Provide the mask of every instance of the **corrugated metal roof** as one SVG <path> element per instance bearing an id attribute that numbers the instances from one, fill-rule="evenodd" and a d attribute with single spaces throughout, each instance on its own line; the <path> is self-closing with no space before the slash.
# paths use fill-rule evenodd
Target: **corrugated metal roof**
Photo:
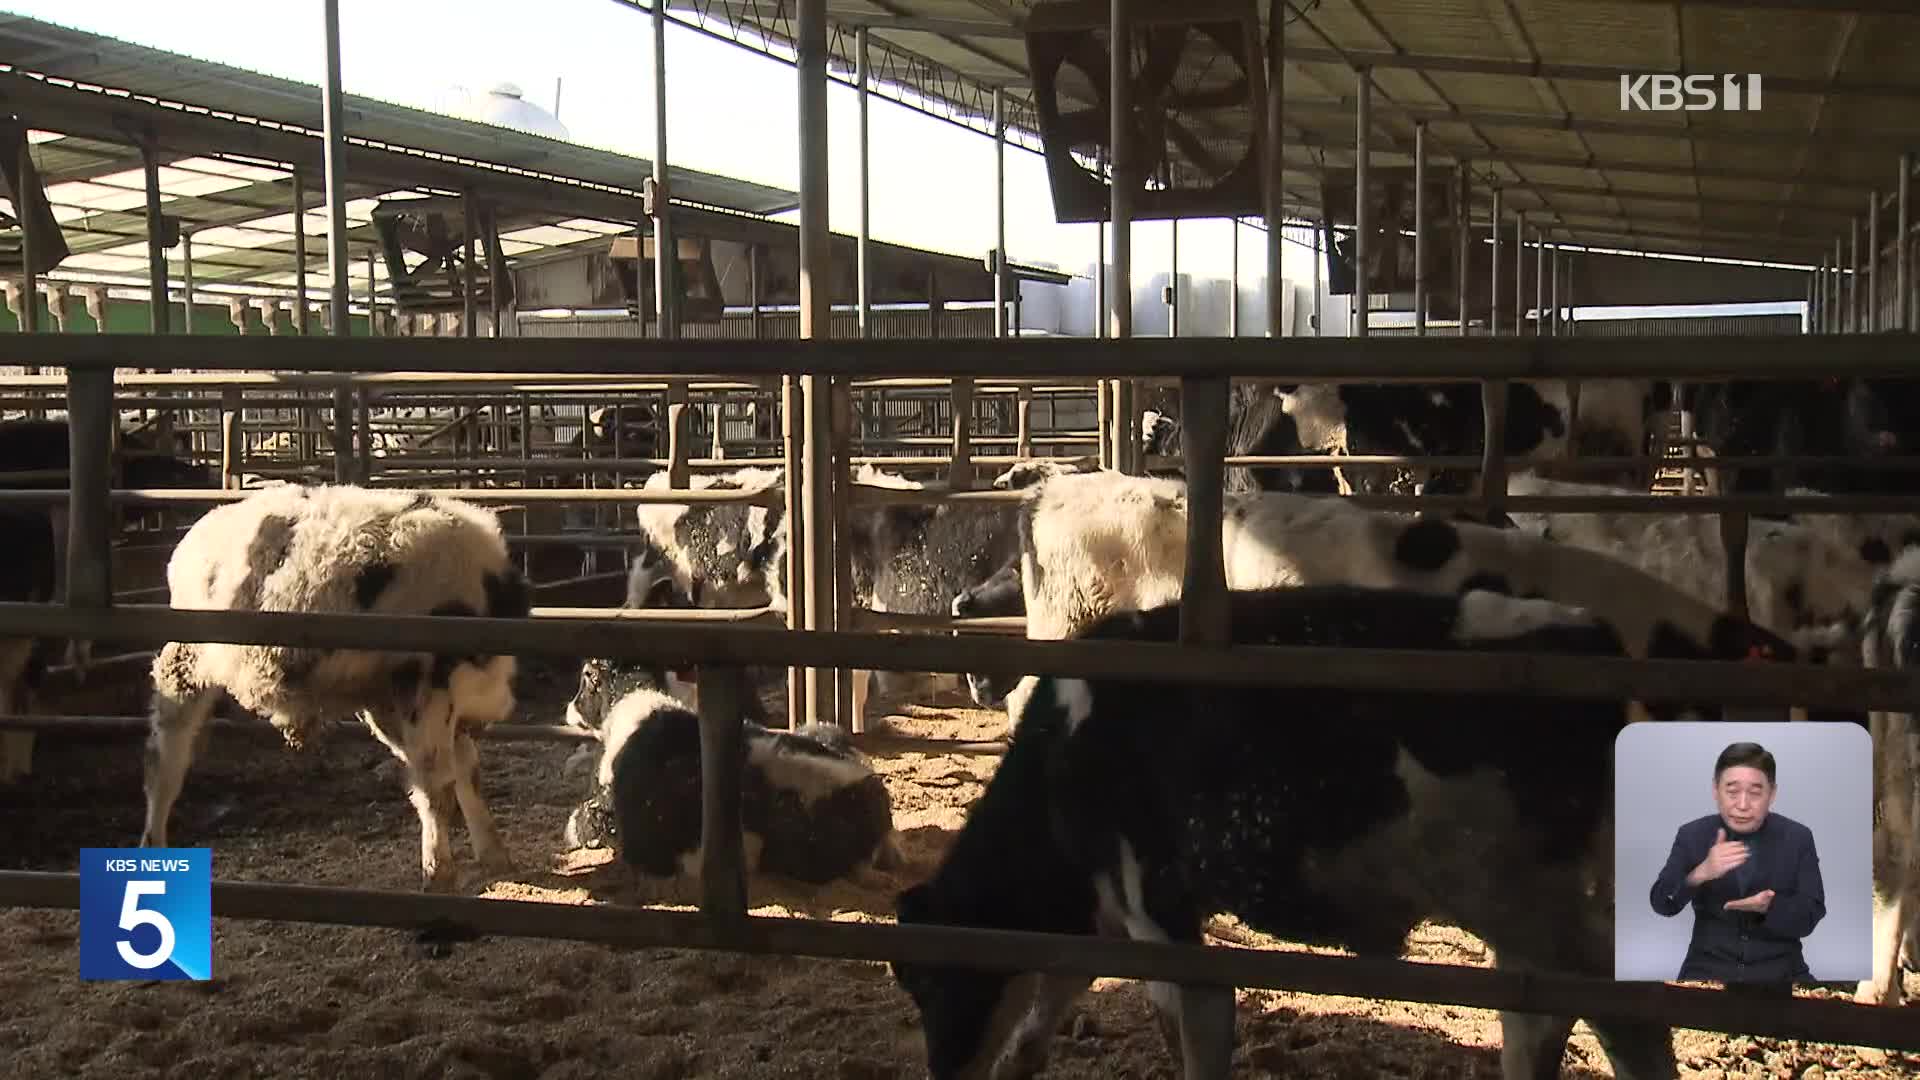
<path id="1" fill-rule="evenodd" d="M 1472 161 L 1483 215 L 1489 182 L 1504 188 L 1504 206 L 1550 228 L 1553 239 L 1732 257 L 1804 259 L 1830 248 L 1836 222 L 1864 212 L 1869 191 L 1894 189 L 1899 152 L 1920 140 L 1920 3 L 1880 0 L 1742 2 L 1732 0 L 1331 0 L 1255 3 L 1264 27 L 1276 6 L 1292 13 L 1285 30 L 1285 187 L 1290 205 L 1314 212 L 1321 169 L 1352 167 L 1356 65 L 1368 64 L 1374 87 L 1373 161 L 1382 165 L 1410 164 L 1415 120 L 1427 120 L 1434 161 Z M 1018 32 L 1038 6 L 1033 0 L 828 0 L 828 20 L 842 26 L 867 25 L 873 35 L 1016 97 L 1023 113 L 1031 110 L 1031 74 Z M 1644 73 L 1761 74 L 1764 95 L 1760 111 L 1653 112 L 1621 109 L 1619 75 Z M 741 0 L 697 0 L 704 13 L 789 40 L 790 6 Z M 1213 114 L 1202 139 L 1213 144 L 1249 138 L 1250 116 L 1243 109 Z M 1069 84 L 1070 105 L 1099 107 L 1099 90 Z M 1189 39 L 1200 63 L 1220 58 L 1197 36 Z M 1616 192 L 1657 192 L 1664 201 L 1636 202 Z"/>

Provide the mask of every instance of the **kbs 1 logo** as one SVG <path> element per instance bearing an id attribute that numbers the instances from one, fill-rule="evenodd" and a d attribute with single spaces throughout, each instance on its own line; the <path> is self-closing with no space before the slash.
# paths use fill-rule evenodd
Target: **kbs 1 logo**
<path id="1" fill-rule="evenodd" d="M 80 976 L 84 980 L 205 980 L 211 978 L 210 848 L 83 848 L 81 854 Z"/>
<path id="2" fill-rule="evenodd" d="M 1743 75 L 1670 75 L 1660 74 L 1620 75 L 1620 111 L 1760 111 L 1762 99 L 1762 75 L 1754 73 Z"/>

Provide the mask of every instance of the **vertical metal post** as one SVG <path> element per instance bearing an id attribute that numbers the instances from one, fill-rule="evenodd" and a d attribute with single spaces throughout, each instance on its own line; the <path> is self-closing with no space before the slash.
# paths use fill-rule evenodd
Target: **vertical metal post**
<path id="1" fill-rule="evenodd" d="M 309 334 L 309 318 L 307 281 L 308 263 L 305 224 L 306 199 L 303 174 L 296 168 L 292 174 L 294 213 L 294 254 L 297 271 L 295 286 L 295 301 L 294 314 L 296 325 L 296 334 L 303 336 Z"/>
<path id="2" fill-rule="evenodd" d="M 1492 222 L 1492 260 L 1491 264 L 1489 336 L 1500 336 L 1501 311 L 1500 307 L 1502 247 L 1501 243 L 1502 189 L 1496 186 L 1491 190 Z"/>
<path id="3" fill-rule="evenodd" d="M 380 332 L 376 301 L 377 292 L 376 277 L 376 252 L 370 248 L 367 257 L 366 301 L 368 312 L 368 336 L 377 336 Z M 496 305 L 493 309 L 494 332 L 492 336 L 498 336 L 498 311 Z"/>
<path id="4" fill-rule="evenodd" d="M 331 334 L 348 337 L 350 331 L 347 228 L 344 209 L 345 195 L 343 186 L 344 146 L 344 113 L 341 71 L 339 0 L 324 0 L 324 30 L 326 61 L 326 80 L 323 92 L 324 185 L 329 227 L 328 260 L 331 287 L 330 294 Z"/>
<path id="5" fill-rule="evenodd" d="M 462 276 L 462 336 L 471 339 L 477 337 L 477 285 L 475 264 L 478 217 L 471 189 L 464 191 L 461 197 L 464 234 Z"/>
<path id="6" fill-rule="evenodd" d="M 1560 254 L 1557 246 L 1548 247 L 1547 262 L 1549 273 L 1548 287 L 1550 315 L 1548 321 L 1548 333 L 1556 337 L 1561 331 L 1560 320 L 1559 286 Z"/>
<path id="7" fill-rule="evenodd" d="M 1182 644 L 1224 646 L 1231 643 L 1231 609 L 1224 568 L 1222 537 L 1224 459 L 1227 448 L 1230 380 L 1222 377 L 1190 377 L 1181 379 L 1182 444 L 1187 482 L 1187 548 L 1183 579 L 1179 634 Z"/>
<path id="8" fill-rule="evenodd" d="M 741 723 L 744 694 L 753 692 L 742 670 L 702 666 L 697 680 L 701 778 L 701 848 L 700 857 L 701 911 L 707 918 L 726 924 L 745 918 L 748 893 L 744 866 L 742 820 L 742 779 L 746 754 L 744 730 Z"/>
<path id="9" fill-rule="evenodd" d="M 1536 337 L 1544 336 L 1546 330 L 1546 273 L 1547 269 L 1545 235 L 1544 230 L 1536 230 L 1535 235 L 1536 247 L 1534 332 Z"/>
<path id="10" fill-rule="evenodd" d="M 193 334 L 194 274 L 192 254 L 191 233 L 183 228 L 181 235 L 183 278 L 183 309 L 182 332 L 189 335 Z"/>
<path id="11" fill-rule="evenodd" d="M 858 100 L 859 180 L 859 228 L 856 246 L 857 320 L 861 338 L 871 337 L 870 254 L 870 201 L 871 189 L 869 112 L 870 92 L 869 28 L 861 25 L 856 31 L 856 69 Z M 1002 183 L 1000 207 L 1002 241 L 1004 245 L 1004 185 Z M 996 90 L 996 115 L 998 111 L 999 94 Z"/>
<path id="12" fill-rule="evenodd" d="M 1312 308 L 1312 335 L 1319 338 L 1322 334 L 1322 300 L 1321 296 L 1323 288 L 1322 275 L 1322 229 L 1325 219 L 1324 214 L 1321 222 L 1315 222 L 1313 229 Z M 1272 232 L 1269 236 L 1269 243 L 1275 245 L 1282 242 L 1279 232 Z"/>
<path id="13" fill-rule="evenodd" d="M 170 333 L 170 308 L 166 252 L 163 242 L 163 219 L 157 155 L 152 145 L 142 145 L 141 150 L 145 184 L 147 245 L 148 250 L 151 331 L 155 334 Z"/>
<path id="14" fill-rule="evenodd" d="M 1470 266 L 1470 246 L 1473 242 L 1471 207 L 1471 177 L 1470 164 L 1463 160 L 1457 164 L 1458 181 L 1456 214 L 1456 272 L 1457 306 L 1459 321 L 1459 337 L 1468 337 L 1468 278 Z M 1493 232 L 1497 240 L 1499 224 L 1497 214 L 1493 223 Z"/>
<path id="15" fill-rule="evenodd" d="M 1414 296 L 1416 336 L 1425 336 L 1427 332 L 1427 247 L 1426 188 L 1427 163 L 1426 144 L 1427 125 L 1423 120 L 1415 124 L 1415 218 L 1414 229 L 1415 269 Z"/>
<path id="16" fill-rule="evenodd" d="M 1850 248 L 1848 290 L 1848 331 L 1858 333 L 1861 327 L 1860 306 L 1861 302 L 1860 289 L 1861 266 L 1860 257 L 1860 223 L 1857 217 L 1850 221 Z"/>
<path id="17" fill-rule="evenodd" d="M 1819 316 L 1817 292 L 1821 270 L 1817 270 L 1809 275 L 1807 287 L 1807 306 L 1806 325 L 1808 333 L 1819 333 L 1818 322 Z"/>
<path id="18" fill-rule="evenodd" d="M 1829 333 L 1842 333 L 1846 331 L 1845 276 L 1842 269 L 1844 262 L 1843 239 L 1836 234 L 1833 252 L 1832 295 L 1830 307 Z"/>
<path id="19" fill-rule="evenodd" d="M 1230 258 L 1228 316 L 1228 326 L 1227 333 L 1229 337 L 1239 337 L 1240 277 L 1240 242 L 1241 222 L 1239 217 L 1235 215 L 1230 221 Z"/>
<path id="20" fill-rule="evenodd" d="M 1169 337 L 1178 337 L 1180 333 L 1179 324 L 1180 305 L 1179 284 L 1179 219 L 1175 218 L 1170 221 L 1170 269 L 1167 302 L 1169 318 Z"/>
<path id="21" fill-rule="evenodd" d="M 1111 290 L 1114 339 L 1123 341 L 1132 338 L 1131 226 L 1136 179 L 1133 142 L 1131 58 L 1132 24 L 1129 0 L 1110 0 L 1110 145 L 1112 149 L 1112 174 L 1110 216 L 1113 232 L 1113 284 Z M 1112 418 L 1115 435 L 1115 467 L 1132 474 L 1139 441 L 1135 436 L 1137 423 L 1132 380 L 1119 379 L 1115 414 Z"/>
<path id="22" fill-rule="evenodd" d="M 1093 284 L 1095 312 L 1093 337 L 1103 339 L 1107 336 L 1109 324 L 1106 296 L 1108 284 L 1108 263 L 1106 251 L 1106 222 L 1096 220 L 1096 254 L 1093 273 Z"/>
<path id="23" fill-rule="evenodd" d="M 1526 308 L 1524 286 L 1525 254 L 1525 234 L 1526 214 L 1524 210 L 1516 210 L 1514 291 L 1515 299 L 1514 324 L 1514 332 L 1516 336 L 1523 336 L 1525 332 L 1525 318 Z"/>
<path id="24" fill-rule="evenodd" d="M 1865 329 L 1869 334 L 1880 330 L 1880 305 L 1879 268 L 1880 264 L 1879 223 L 1880 214 L 1879 193 L 1877 189 L 1870 192 L 1868 198 L 1868 214 L 1867 299 L 1865 317 Z"/>
<path id="25" fill-rule="evenodd" d="M 1370 123 L 1371 117 L 1371 87 L 1370 68 L 1357 67 L 1355 176 L 1354 305 L 1356 313 L 1352 336 L 1367 338 L 1370 329 L 1368 268 Z"/>
<path id="26" fill-rule="evenodd" d="M 666 3 L 652 4 L 653 106 L 655 135 L 652 168 L 653 215 L 651 221 L 655 244 L 655 288 L 659 338 L 668 340 L 679 339 L 681 329 L 677 287 L 678 249 L 670 208 L 671 190 L 668 169 L 668 118 L 666 85 Z"/>
<path id="27" fill-rule="evenodd" d="M 994 310 L 993 323 L 994 338 L 1007 337 L 1006 254 L 1005 100 L 1003 90 L 996 88 L 992 95 L 992 117 L 995 145 L 995 218 L 996 238 L 992 261 Z"/>
<path id="28" fill-rule="evenodd" d="M 796 29 L 800 148 L 800 338 L 826 337 L 830 332 L 830 283 L 829 274 L 826 41 L 825 0 L 798 0 Z M 831 379 L 823 375 L 801 374 L 804 430 L 802 441 L 804 500 L 804 540 L 806 629 L 831 631 L 834 605 L 831 535 Z M 807 718 L 811 723 L 832 721 L 833 682 L 831 669 L 809 669 L 806 680 Z"/>
<path id="29" fill-rule="evenodd" d="M 492 328 L 492 336 L 496 338 L 503 336 L 502 317 L 505 312 L 504 284 L 508 273 L 502 249 L 499 243 L 497 209 L 489 205 L 484 216 L 484 229 L 487 242 L 485 253 L 488 270 L 489 310 Z M 373 265 L 370 259 L 369 283 L 370 297 L 374 294 Z"/>
<path id="30" fill-rule="evenodd" d="M 1895 247 L 1896 329 L 1909 333 L 1913 328 L 1910 288 L 1909 246 L 1910 240 L 1909 192 L 1913 163 L 1912 152 L 1903 152 L 1900 159 L 1897 192 L 1897 237 Z"/>
<path id="31" fill-rule="evenodd" d="M 1255 119 L 1264 121 L 1262 162 L 1263 211 L 1267 228 L 1266 261 L 1266 295 L 1269 337 L 1283 337 L 1284 299 L 1283 248 L 1286 217 L 1283 188 L 1284 152 L 1284 44 L 1286 17 L 1269 20 L 1264 70 L 1265 87 L 1254 86 L 1253 100 L 1263 105 L 1264 115 Z M 1319 291 L 1316 280 L 1314 295 L 1315 334 L 1318 335 Z M 1262 73 L 1262 64 L 1249 63 L 1250 75 L 1257 80 Z M 1315 272 L 1318 276 L 1318 233 L 1316 229 Z"/>
<path id="32" fill-rule="evenodd" d="M 759 341 L 763 335 L 763 322 L 761 281 L 762 247 L 759 243 L 748 244 L 749 297 L 751 338 Z"/>
<path id="33" fill-rule="evenodd" d="M 117 425 L 113 405 L 114 373 L 112 369 L 69 368 L 67 372 L 70 495 L 67 508 L 66 601 L 72 607 L 102 609 L 112 605 L 111 545 L 113 529 L 109 493 L 112 486 L 112 447 Z"/>
<path id="34" fill-rule="evenodd" d="M 34 264 L 34 236 L 31 224 L 32 218 L 25 198 L 17 198 L 14 211 L 20 222 L 21 232 L 21 259 L 23 270 L 22 301 L 19 328 L 21 332 L 32 333 L 38 330 L 38 276 Z M 25 178 L 32 174 L 31 155 L 31 142 L 22 141 L 18 166 L 24 187 Z M 107 302 L 103 289 L 100 306 L 101 313 L 96 325 L 104 330 Z"/>

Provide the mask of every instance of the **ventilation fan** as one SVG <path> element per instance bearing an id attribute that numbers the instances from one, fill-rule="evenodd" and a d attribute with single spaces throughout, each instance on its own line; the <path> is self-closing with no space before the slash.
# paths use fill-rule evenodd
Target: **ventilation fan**
<path id="1" fill-rule="evenodd" d="M 23 274 L 21 218 L 30 220 L 33 233 L 33 273 L 43 274 L 58 266 L 70 253 L 59 224 L 52 214 L 42 181 L 30 160 L 23 160 L 27 142 L 27 126 L 15 117 L 0 117 L 0 176 L 4 181 L 8 208 L 0 211 L 0 229 L 11 234 L 0 237 L 0 273 L 14 275 Z"/>
<path id="2" fill-rule="evenodd" d="M 1135 219 L 1255 215 L 1262 210 L 1260 138 L 1264 108 L 1264 70 L 1257 13 L 1251 0 L 1188 0 L 1176 5 L 1138 5 L 1129 47 L 1132 103 L 1130 129 L 1134 153 Z M 1101 170 L 1112 160 L 1109 4 L 1077 1 L 1034 5 L 1026 24 L 1026 41 L 1040 131 L 1059 222 L 1101 221 L 1110 218 L 1109 185 Z"/>
<path id="3" fill-rule="evenodd" d="M 1414 170 L 1410 167 L 1375 167 L 1369 170 L 1369 189 L 1367 270 L 1368 292 L 1375 294 L 1411 293 L 1415 284 L 1414 205 Z M 1328 255 L 1328 279 L 1330 295 L 1351 295 L 1354 290 L 1354 169 L 1327 170 L 1322 182 L 1322 205 L 1327 208 L 1321 228 Z M 1427 273 L 1430 296 L 1454 287 L 1456 179 L 1452 170 L 1429 167 L 1426 188 L 1428 237 Z M 1334 226 L 1345 226 L 1346 232 L 1336 232 Z"/>
<path id="4" fill-rule="evenodd" d="M 460 197 L 440 196 L 380 201 L 371 214 L 381 245 L 395 308 L 400 314 L 429 314 L 462 311 L 466 304 L 464 208 Z M 514 301 L 512 274 L 505 273 L 497 226 L 490 208 L 479 207 L 475 216 L 481 228 L 475 239 L 474 302 L 480 310 L 490 307 L 495 269 L 500 270 L 502 307 Z"/>

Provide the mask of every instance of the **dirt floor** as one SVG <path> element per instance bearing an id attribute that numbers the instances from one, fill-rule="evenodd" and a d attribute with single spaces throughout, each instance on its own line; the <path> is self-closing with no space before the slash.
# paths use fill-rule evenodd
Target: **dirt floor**
<path id="1" fill-rule="evenodd" d="M 530 940 L 489 940 L 430 952 L 404 932 L 219 920 L 215 929 L 214 980 L 204 983 L 82 983 L 77 976 L 77 917 L 65 912 L 0 910 L 0 1075 L 10 1078 L 131 1077 L 573 1078 L 791 1077 L 863 1080 L 924 1075 L 915 1012 L 881 965 L 678 951 L 644 951 Z M 418 885 L 417 826 L 386 751 L 351 730 L 301 754 L 264 739 L 217 738 L 190 777 L 171 824 L 176 844 L 211 847 L 218 878 L 413 890 Z M 1239 1076 L 1321 1078 L 1498 1077 L 1498 1020 L 1481 1010 L 1256 991 L 1241 993 Z M 136 844 L 143 818 L 138 744 L 40 739 L 34 776 L 0 794 L 0 868 L 73 871 L 79 847 Z M 590 853 L 559 854 L 561 829 L 586 780 L 566 765 L 572 746 L 521 742 L 484 745 L 484 792 L 523 868 L 515 881 L 473 883 L 484 894 L 582 905 L 622 896 L 619 878 Z M 762 879 L 752 882 L 755 912 L 856 921 L 888 920 L 894 893 L 926 875 L 998 761 L 989 754 L 905 753 L 878 755 L 910 859 L 906 869 L 811 893 Z M 1175 1076 L 1140 986 L 1111 980 L 1098 983 L 1054 1051 L 1050 1077 L 1092 1080 Z M 1684 1076 L 1791 1078 L 1920 1076 L 1920 1056 L 1683 1031 L 1676 1036 Z M 1005 730 L 1002 715 L 959 707 L 952 698 L 942 707 L 898 706 L 891 723 L 900 734 L 990 740 Z M 1425 926 L 1408 941 L 1409 959 L 1485 966 L 1490 956 L 1477 939 L 1449 927 Z M 529 672 L 523 691 L 534 720 L 555 720 L 571 679 Z M 1612 1075 L 1583 1024 L 1567 1058 L 1565 1076 Z M 1293 947 L 1222 925 L 1222 941 L 1273 948 Z"/>

